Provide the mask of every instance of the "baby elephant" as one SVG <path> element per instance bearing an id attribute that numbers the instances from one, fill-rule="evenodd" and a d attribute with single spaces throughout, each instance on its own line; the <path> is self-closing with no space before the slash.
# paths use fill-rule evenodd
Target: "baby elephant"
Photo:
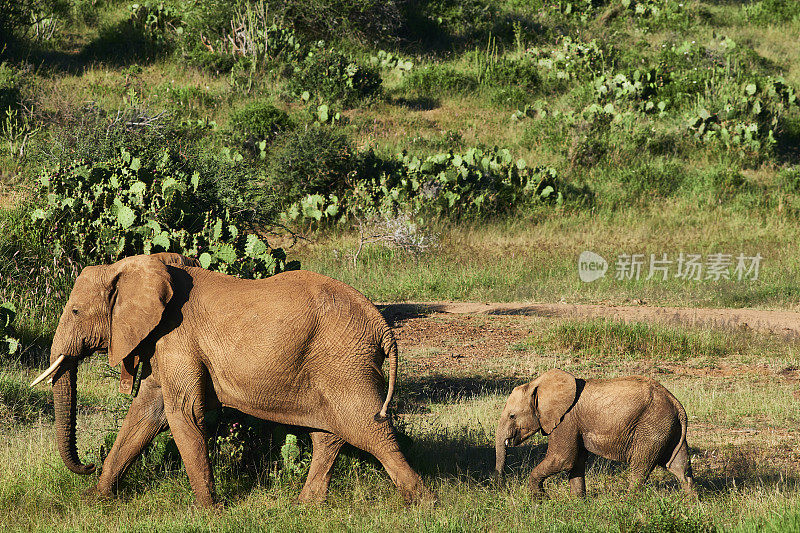
<path id="1" fill-rule="evenodd" d="M 562 370 L 554 369 L 545 373 L 532 382 L 515 388 L 509 398 L 499 421 L 496 433 L 496 474 L 502 478 L 506 457 L 506 447 L 518 445 L 541 429 L 544 435 L 550 435 L 545 457 L 532 471 L 529 481 L 530 489 L 535 497 L 543 494 L 543 482 L 548 476 L 568 470 L 572 494 L 585 496 L 585 467 L 588 451 L 611 460 L 631 463 L 631 488 L 639 488 L 656 465 L 662 465 L 675 475 L 687 493 L 694 494 L 691 466 L 686 439 L 687 416 L 682 405 L 667 389 L 652 379 L 642 376 L 581 380 Z"/>

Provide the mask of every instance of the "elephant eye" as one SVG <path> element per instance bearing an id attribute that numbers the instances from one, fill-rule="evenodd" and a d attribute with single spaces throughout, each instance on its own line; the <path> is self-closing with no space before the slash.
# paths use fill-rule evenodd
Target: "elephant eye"
<path id="1" fill-rule="evenodd" d="M 515 414 L 510 414 L 509 417 L 510 419 L 514 419 L 515 418 Z"/>
<path id="2" fill-rule="evenodd" d="M 74 315 L 78 315 L 79 313 L 78 309 L 77 308 L 73 308 L 72 310 L 72 314 Z"/>

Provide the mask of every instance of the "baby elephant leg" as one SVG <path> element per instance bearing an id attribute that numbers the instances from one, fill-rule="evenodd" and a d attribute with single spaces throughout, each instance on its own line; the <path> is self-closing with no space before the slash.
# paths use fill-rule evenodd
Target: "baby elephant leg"
<path id="1" fill-rule="evenodd" d="M 585 449 L 581 449 L 578 453 L 574 464 L 569 472 L 569 480 L 571 491 L 574 496 L 583 497 L 586 495 L 585 470 L 588 453 Z"/>
<path id="2" fill-rule="evenodd" d="M 660 452 L 659 447 L 654 442 L 647 445 L 639 443 L 634 445 L 630 458 L 630 467 L 629 490 L 634 491 L 640 490 L 657 464 L 657 458 Z"/>
<path id="3" fill-rule="evenodd" d="M 532 471 L 529 480 L 529 488 L 533 497 L 540 497 L 544 496 L 543 483 L 547 477 L 567 470 L 571 470 L 570 478 L 572 479 L 572 470 L 578 462 L 579 448 L 576 436 L 568 436 L 554 433 L 550 435 L 547 452 L 544 458 Z M 583 479 L 583 470 L 575 470 L 576 478 Z M 571 480 L 571 486 L 575 492 L 575 486 Z M 582 481 L 575 481 L 576 485 Z"/>

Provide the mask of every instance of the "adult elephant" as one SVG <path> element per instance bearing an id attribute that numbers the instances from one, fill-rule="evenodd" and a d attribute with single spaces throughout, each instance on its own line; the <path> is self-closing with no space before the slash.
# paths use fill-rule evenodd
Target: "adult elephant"
<path id="1" fill-rule="evenodd" d="M 141 385 L 105 462 L 95 490 L 102 496 L 111 496 L 121 475 L 155 435 L 169 427 L 181 455 L 198 505 L 209 506 L 216 500 L 204 429 L 204 413 L 222 405 L 274 422 L 309 428 L 313 447 L 310 470 L 299 500 L 322 501 L 326 498 L 333 463 L 345 441 L 376 456 L 407 501 L 430 496 L 417 473 L 406 463 L 386 414 L 396 381 L 397 349 L 391 330 L 374 305 L 352 287 L 327 277 L 307 271 L 286 272 L 263 280 L 245 280 L 200 268 L 197 261 L 172 253 L 130 257 L 109 265 L 87 267 L 79 274 L 58 324 L 51 350 L 51 366 L 33 384 L 52 375 L 58 448 L 65 465 L 76 474 L 90 474 L 95 466 L 82 464 L 76 452 L 76 372 L 79 361 L 96 351 L 107 351 L 111 367 L 122 363 L 121 391 L 130 391 L 138 361 L 143 364 Z M 389 381 L 385 401 L 382 363 L 389 357 Z"/>

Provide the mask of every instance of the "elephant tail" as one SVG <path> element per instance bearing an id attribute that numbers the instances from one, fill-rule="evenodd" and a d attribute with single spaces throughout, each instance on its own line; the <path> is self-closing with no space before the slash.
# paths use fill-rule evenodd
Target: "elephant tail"
<path id="1" fill-rule="evenodd" d="M 687 424 L 688 420 L 685 410 L 681 403 L 669 392 L 670 398 L 678 413 L 678 418 L 681 425 L 681 435 L 679 440 L 673 451 L 669 460 L 666 464 L 668 469 L 681 449 L 686 443 Z"/>
<path id="2" fill-rule="evenodd" d="M 382 349 L 389 362 L 389 374 L 387 396 L 385 401 L 380 411 L 374 417 L 376 421 L 383 421 L 388 419 L 388 408 L 393 396 L 396 382 L 398 363 L 398 355 L 397 346 L 392 330 L 387 328 L 383 336 L 382 343 Z"/>

